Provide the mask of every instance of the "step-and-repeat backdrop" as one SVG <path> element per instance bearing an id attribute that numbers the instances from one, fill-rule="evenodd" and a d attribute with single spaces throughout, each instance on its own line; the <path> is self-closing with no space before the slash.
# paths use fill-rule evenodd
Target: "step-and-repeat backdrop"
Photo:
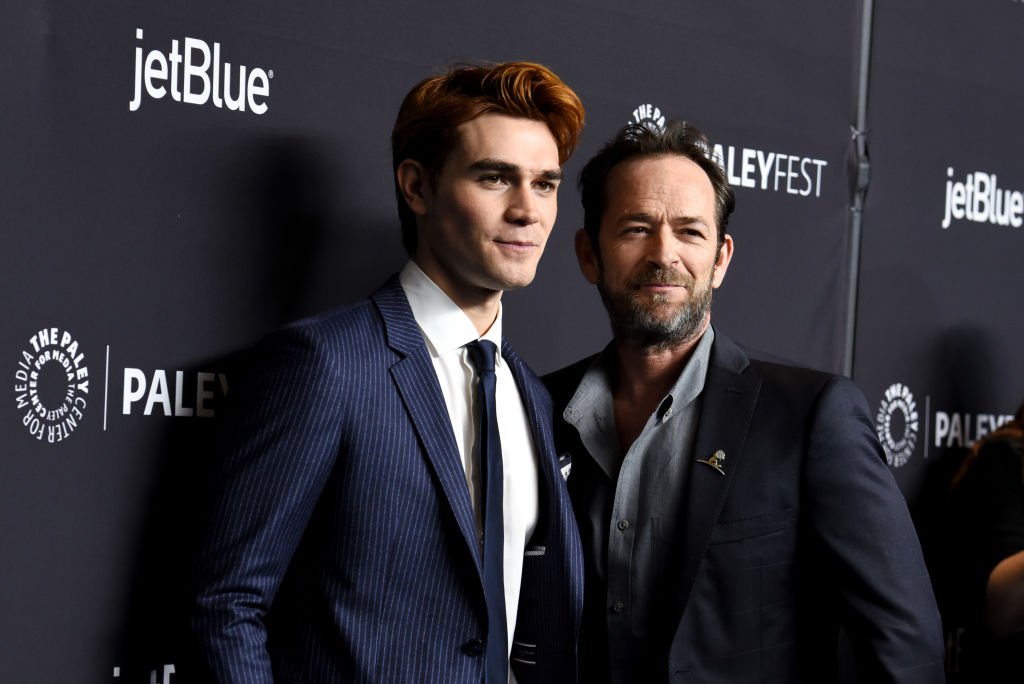
<path id="1" fill-rule="evenodd" d="M 526 59 L 546 63 L 576 89 L 588 109 L 588 127 L 566 174 L 574 178 L 586 159 L 626 122 L 688 119 L 708 133 L 737 193 L 736 256 L 714 306 L 715 325 L 749 346 L 811 366 L 841 371 L 846 343 L 853 157 L 862 7 L 854 2 L 841 10 L 808 0 L 787 3 L 584 0 L 489 5 L 382 0 L 375 3 L 74 2 L 35 0 L 0 9 L 0 282 L 3 286 L 0 368 L 6 368 L 7 399 L 0 408 L 0 606 L 0 681 L 176 684 L 203 680 L 188 636 L 188 556 L 202 517 L 218 411 L 232 387 L 240 354 L 262 335 L 288 321 L 363 297 L 404 264 L 391 179 L 389 133 L 399 102 L 412 84 L 454 62 Z M 1019 253 L 1024 241 L 1022 95 L 1024 4 L 1017 0 L 917 0 L 875 7 L 869 93 L 871 180 L 864 220 L 853 373 L 872 404 L 894 473 L 926 529 L 928 505 L 965 446 L 1004 420 L 1024 395 Z M 597 295 L 577 272 L 571 237 L 583 218 L 572 183 L 562 189 L 558 222 L 534 285 L 505 297 L 507 335 L 537 371 L 550 371 L 604 346 L 610 333 Z"/>
<path id="2" fill-rule="evenodd" d="M 1024 2 L 991 0 L 983 2 L 909 0 L 877 3 L 871 67 L 870 126 L 871 181 L 865 212 L 854 375 L 877 411 L 877 428 L 898 481 L 908 497 L 935 581 L 942 583 L 947 525 L 943 506 L 951 479 L 969 446 L 1007 420 L 1024 399 L 1024 165 L 1024 83 L 1019 76 L 1024 65 Z"/>

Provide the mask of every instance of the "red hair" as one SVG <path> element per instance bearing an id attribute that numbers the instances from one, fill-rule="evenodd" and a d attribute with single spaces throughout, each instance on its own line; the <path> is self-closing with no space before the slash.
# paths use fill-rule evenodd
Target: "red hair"
<path id="1" fill-rule="evenodd" d="M 457 141 L 457 127 L 485 113 L 498 113 L 545 122 L 555 140 L 561 165 L 565 163 L 575 149 L 584 121 L 584 109 L 577 95 L 554 73 L 542 65 L 529 62 L 509 62 L 487 66 L 459 65 L 442 75 L 423 80 L 408 93 L 399 110 L 392 134 L 393 170 L 397 170 L 402 161 L 410 159 L 420 163 L 432 178 Z M 404 245 L 410 256 L 416 249 L 416 221 L 398 188 L 396 178 L 396 191 Z"/>

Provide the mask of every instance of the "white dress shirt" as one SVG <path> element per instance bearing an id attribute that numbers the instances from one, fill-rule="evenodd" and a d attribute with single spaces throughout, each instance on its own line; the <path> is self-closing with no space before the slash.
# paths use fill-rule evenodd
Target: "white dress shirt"
<path id="1" fill-rule="evenodd" d="M 475 515 L 478 539 L 482 539 L 483 519 L 480 478 L 477 470 L 476 419 L 479 403 L 475 373 L 465 345 L 481 338 L 495 343 L 499 353 L 496 359 L 496 409 L 503 461 L 503 520 L 504 528 L 503 567 L 509 651 L 514 636 L 521 582 L 524 551 L 538 521 L 538 478 L 537 457 L 526 412 L 510 369 L 501 355 L 502 312 L 500 306 L 496 320 L 481 337 L 471 320 L 414 262 L 409 261 L 400 275 L 400 281 L 433 363 L 446 405 L 458 449 L 464 468 Z"/>

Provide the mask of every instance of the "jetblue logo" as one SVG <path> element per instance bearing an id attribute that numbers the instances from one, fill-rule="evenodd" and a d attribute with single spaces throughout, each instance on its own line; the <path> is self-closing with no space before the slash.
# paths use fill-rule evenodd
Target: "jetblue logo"
<path id="1" fill-rule="evenodd" d="M 953 167 L 948 167 L 945 197 L 944 214 L 941 227 L 945 229 L 950 227 L 953 221 L 966 221 L 1018 228 L 1024 225 L 1024 195 L 1021 191 L 1005 189 L 998 185 L 997 175 L 978 171 L 966 174 L 964 181 L 954 180 L 955 174 Z"/>
<path id="2" fill-rule="evenodd" d="M 214 41 L 212 48 L 205 40 L 185 36 L 182 46 L 177 39 L 171 41 L 170 49 L 166 54 L 157 48 L 146 52 L 140 44 L 135 50 L 134 90 L 129 106 L 132 113 L 139 110 L 146 95 L 153 99 L 161 99 L 169 95 L 172 101 L 198 105 L 211 103 L 216 107 L 241 112 L 249 111 L 260 116 L 267 112 L 270 86 L 274 71 L 222 61 L 221 44 Z M 143 29 L 137 28 L 136 39 L 141 42 L 144 37 Z"/>

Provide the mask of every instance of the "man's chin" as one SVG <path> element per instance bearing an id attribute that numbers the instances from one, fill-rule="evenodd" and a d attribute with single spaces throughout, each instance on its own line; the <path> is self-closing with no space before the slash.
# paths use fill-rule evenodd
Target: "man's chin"
<path id="1" fill-rule="evenodd" d="M 504 274 L 500 277 L 494 279 L 494 289 L 508 291 L 520 289 L 526 287 L 532 283 L 535 278 L 535 271 L 527 273 L 509 274 Z"/>

